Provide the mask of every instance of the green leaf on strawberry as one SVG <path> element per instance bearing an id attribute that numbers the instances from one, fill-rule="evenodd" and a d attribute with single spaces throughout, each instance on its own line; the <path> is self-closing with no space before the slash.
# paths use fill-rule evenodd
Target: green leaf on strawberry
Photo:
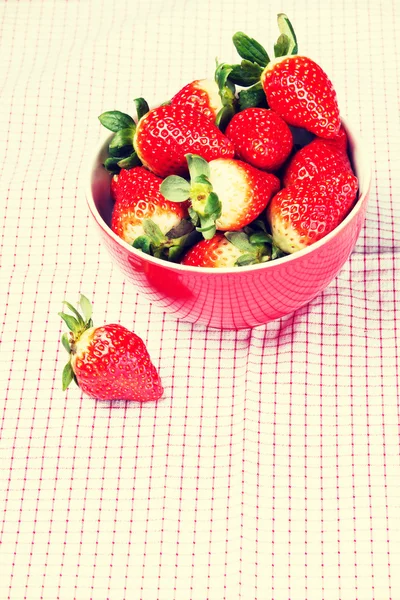
<path id="1" fill-rule="evenodd" d="M 74 317 L 65 313 L 60 312 L 59 315 L 64 321 L 69 329 L 73 332 L 76 333 L 80 331 L 81 330 L 81 326 L 79 321 Z"/>
<path id="2" fill-rule="evenodd" d="M 166 199 L 175 202 L 179 202 L 190 197 L 191 205 L 189 212 L 193 224 L 198 232 L 202 232 L 204 239 L 211 239 L 216 231 L 215 223 L 221 214 L 221 203 L 209 180 L 210 172 L 208 162 L 198 155 L 188 154 L 186 156 L 190 177 L 190 183 L 184 179 L 173 175 L 166 178 L 162 183 L 160 187 L 160 191 Z"/>
<path id="3" fill-rule="evenodd" d="M 65 366 L 62 373 L 62 390 L 65 391 L 68 387 L 74 378 L 74 375 L 72 367 L 71 362 L 67 362 Z"/>
<path id="4" fill-rule="evenodd" d="M 256 107 L 261 108 L 268 108 L 268 103 L 261 82 L 259 82 L 254 85 L 246 89 L 241 90 L 238 95 L 238 103 L 240 111 L 250 108 Z"/>
<path id="5" fill-rule="evenodd" d="M 117 174 L 120 172 L 120 168 L 118 164 L 122 159 L 119 157 L 108 157 L 104 162 L 104 166 L 108 172 L 109 171 L 112 174 Z"/>
<path id="6" fill-rule="evenodd" d="M 289 54 L 291 44 L 290 40 L 286 34 L 282 34 L 278 37 L 277 41 L 274 46 L 274 51 L 275 57 L 280 57 L 285 56 Z"/>
<path id="7" fill-rule="evenodd" d="M 229 80 L 236 84 L 241 86 L 246 87 L 250 86 L 260 81 L 260 77 L 263 70 L 261 66 L 256 63 L 243 59 L 241 63 L 231 66 L 231 70 L 229 74 Z"/>
<path id="8" fill-rule="evenodd" d="M 141 164 L 141 162 L 137 155 L 135 151 L 133 151 L 130 155 L 125 158 L 118 160 L 118 164 L 117 162 L 118 167 L 125 169 L 130 169 L 136 166 L 142 165 Z"/>
<path id="9" fill-rule="evenodd" d="M 92 310 L 92 306 L 88 298 L 81 294 L 80 297 L 79 304 L 81 309 L 83 313 L 85 323 L 89 324 L 92 316 L 93 311 Z"/>
<path id="10" fill-rule="evenodd" d="M 175 202 L 185 202 L 189 198 L 191 186 L 190 186 L 189 182 L 182 177 L 174 175 L 172 175 L 164 179 L 160 187 L 160 191 L 163 196 L 168 200 Z"/>
<path id="11" fill-rule="evenodd" d="M 80 314 L 69 302 L 65 301 L 62 302 L 64 303 L 75 316 L 77 321 L 80 326 L 84 326 L 85 322 L 81 315 Z"/>
<path id="12" fill-rule="evenodd" d="M 200 239 L 201 237 L 194 227 L 188 220 L 182 220 L 179 224 L 164 235 L 156 223 L 150 219 L 143 220 L 143 227 L 145 234 L 135 239 L 132 245 L 135 248 L 140 250 L 149 255 L 172 262 L 178 262 L 186 250 Z"/>
<path id="13" fill-rule="evenodd" d="M 106 111 L 98 117 L 102 125 L 106 128 L 115 133 L 122 129 L 130 128 L 135 126 L 135 123 L 131 116 L 125 113 L 118 111 Z"/>
<path id="14" fill-rule="evenodd" d="M 126 157 L 126 150 L 129 149 L 129 155 L 133 150 L 133 139 L 135 131 L 135 127 L 128 127 L 120 130 L 116 132 L 111 141 L 109 145 L 109 151 L 112 156 L 119 156 Z"/>
<path id="15" fill-rule="evenodd" d="M 92 314 L 91 302 L 83 295 L 80 296 L 79 304 L 83 313 L 83 317 L 68 301 L 62 301 L 73 314 L 72 316 L 67 313 L 61 312 L 58 313 L 65 323 L 70 331 L 70 340 L 65 332 L 63 333 L 61 339 L 63 346 L 71 357 L 75 351 L 75 343 L 86 330 L 90 329 L 94 325 L 91 318 Z M 70 359 L 63 369 L 62 380 L 63 391 L 65 391 L 73 379 L 77 383 Z"/>
<path id="16" fill-rule="evenodd" d="M 134 99 L 134 102 L 138 121 L 146 114 L 150 111 L 149 106 L 147 102 L 144 98 L 143 99 L 142 97 Z"/>
<path id="17" fill-rule="evenodd" d="M 273 243 L 273 239 L 271 234 L 264 232 L 258 232 L 250 235 L 249 240 L 251 244 L 256 244 L 267 243 L 271 244 Z"/>
<path id="18" fill-rule="evenodd" d="M 191 154 L 187 154 L 186 157 L 187 162 L 191 181 L 201 182 L 205 183 L 208 179 L 210 175 L 210 171 L 209 167 L 208 162 L 201 157 L 197 155 Z"/>
<path id="19" fill-rule="evenodd" d="M 215 80 L 218 86 L 220 98 L 222 103 L 222 107 L 216 116 L 215 123 L 220 130 L 224 131 L 230 120 L 235 113 L 236 98 L 235 93 L 235 86 L 229 77 L 232 70 L 232 66 L 225 63 L 218 64 L 218 61 L 215 73 Z"/>
<path id="20" fill-rule="evenodd" d="M 145 253 L 145 254 L 152 255 L 152 249 L 151 247 L 152 243 L 150 238 L 146 235 L 141 235 L 136 238 L 132 244 L 132 248 L 133 247 Z"/>
<path id="21" fill-rule="evenodd" d="M 281 35 L 285 35 L 288 39 L 289 43 L 286 54 L 293 55 L 298 53 L 298 47 L 296 35 L 294 31 L 293 27 L 290 21 L 287 16 L 283 13 L 279 13 L 277 18 L 278 22 L 278 27 Z M 276 53 L 275 56 L 279 56 Z"/>
<path id="22" fill-rule="evenodd" d="M 69 342 L 68 335 L 65 333 L 64 332 L 61 339 L 63 347 L 65 348 L 68 353 L 72 352 L 71 351 L 71 347 Z"/>
<path id="23" fill-rule="evenodd" d="M 252 242 L 250 237 L 243 231 L 239 231 L 237 232 L 226 232 L 225 237 L 237 248 L 242 252 L 241 256 L 237 259 L 236 264 L 238 266 L 244 266 L 252 264 L 257 264 L 268 261 L 271 258 L 269 248 L 264 242 Z"/>
<path id="24" fill-rule="evenodd" d="M 260 44 L 255 40 L 242 32 L 236 32 L 233 37 L 233 42 L 238 53 L 244 59 L 257 64 L 261 67 L 264 67 L 271 61 L 266 51 L 261 44 Z"/>
<path id="25" fill-rule="evenodd" d="M 99 118 L 102 125 L 115 133 L 109 145 L 109 156 L 104 162 L 104 167 L 112 174 L 118 174 L 121 169 L 130 169 L 141 164 L 134 147 L 134 137 L 136 129 L 136 124 L 133 118 L 128 114 L 118 111 L 108 111 L 101 114 Z M 142 97 L 134 100 L 138 117 L 139 120 L 149 109 L 146 101 Z"/>

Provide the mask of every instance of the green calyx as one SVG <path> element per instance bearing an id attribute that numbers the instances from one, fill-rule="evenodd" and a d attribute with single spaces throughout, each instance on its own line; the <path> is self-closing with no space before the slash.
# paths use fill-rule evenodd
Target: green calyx
<path id="1" fill-rule="evenodd" d="M 133 118 L 128 114 L 118 111 L 108 111 L 103 113 L 98 117 L 101 124 L 115 134 L 110 142 L 108 150 L 110 156 L 104 161 L 104 166 L 110 173 L 115 174 L 119 173 L 121 169 L 129 169 L 141 164 L 134 147 L 134 138 L 137 126 Z M 142 98 L 136 98 L 134 101 L 137 118 L 137 122 L 149 111 L 149 107 L 146 101 Z"/>
<path id="2" fill-rule="evenodd" d="M 298 49 L 297 38 L 293 27 L 290 21 L 284 13 L 280 13 L 277 15 L 278 27 L 281 35 L 279 37 L 275 46 L 278 44 L 280 39 L 286 46 L 286 55 L 293 55 L 298 54 Z M 277 55 L 275 51 L 275 56 L 282 56 L 282 54 Z"/>
<path id="3" fill-rule="evenodd" d="M 77 341 L 83 333 L 85 331 L 93 326 L 92 315 L 92 309 L 90 301 L 82 294 L 79 301 L 82 314 L 77 310 L 67 301 L 63 301 L 72 314 L 61 312 L 57 313 L 63 320 L 70 331 L 70 334 L 63 333 L 61 340 L 64 347 L 70 356 L 70 359 L 63 369 L 62 380 L 62 389 L 65 391 L 73 379 L 78 386 L 78 384 L 71 365 L 71 357 L 75 352 L 75 346 Z"/>
<path id="4" fill-rule="evenodd" d="M 246 34 L 240 31 L 235 33 L 232 39 L 236 49 L 239 55 L 242 59 L 241 63 L 234 65 L 226 65 L 231 68 L 227 79 L 234 84 L 239 85 L 243 88 L 238 95 L 238 107 L 240 111 L 250 107 L 259 107 L 268 108 L 268 106 L 260 80 L 262 74 L 264 70 L 271 61 L 270 57 L 264 47 L 258 42 Z M 296 36 L 292 25 L 287 16 L 283 13 L 279 13 L 277 16 L 278 27 L 280 34 L 274 46 L 274 58 L 293 55 L 298 53 L 298 48 Z"/>
<path id="5" fill-rule="evenodd" d="M 226 232 L 225 237 L 237 248 L 242 252 L 236 262 L 236 266 L 245 266 L 267 262 L 285 255 L 275 244 L 271 235 L 267 230 L 265 223 L 261 220 L 256 220 L 249 226 L 240 231 L 234 232 Z"/>
<path id="6" fill-rule="evenodd" d="M 179 202 L 190 200 L 189 214 L 193 225 L 198 233 L 199 231 L 205 239 L 211 239 L 214 235 L 216 231 L 216 222 L 221 214 L 221 203 L 217 195 L 214 191 L 209 178 L 210 174 L 209 164 L 202 157 L 192 154 L 187 154 L 186 157 L 188 165 L 190 177 L 190 182 L 183 178 L 174 175 L 165 178 L 160 187 L 160 191 L 163 196 L 170 201 Z"/>
<path id="7" fill-rule="evenodd" d="M 243 230 L 244 231 L 230 232 L 226 232 L 225 237 L 237 248 L 242 252 L 236 262 L 236 266 L 245 266 L 265 262 L 271 260 L 271 255 L 268 244 L 261 240 L 257 240 Z"/>
<path id="8" fill-rule="evenodd" d="M 265 94 L 264 90 L 260 81 L 259 82 L 246 89 L 241 90 L 238 95 L 238 100 L 239 110 L 241 111 L 247 108 L 255 107 L 262 108 L 268 108 L 268 103 Z"/>
<path id="9" fill-rule="evenodd" d="M 144 234 L 135 239 L 132 246 L 149 255 L 172 262 L 178 262 L 182 257 L 186 250 L 200 240 L 201 236 L 195 229 L 191 221 L 184 219 L 176 226 L 164 235 L 156 223 L 150 219 L 146 219 L 142 222 Z"/>
<path id="10" fill-rule="evenodd" d="M 261 219 L 257 219 L 250 224 L 249 226 L 245 227 L 243 231 L 247 234 L 250 245 L 257 247 L 262 259 L 256 262 L 264 262 L 267 260 L 274 260 L 286 255 L 275 243 L 272 234 L 267 229 L 265 222 Z"/>
<path id="11" fill-rule="evenodd" d="M 225 131 L 226 128 L 229 122 L 235 113 L 236 99 L 234 82 L 230 77 L 232 69 L 231 65 L 224 63 L 219 64 L 217 59 L 216 63 L 215 80 L 218 86 L 220 98 L 221 98 L 222 107 L 216 117 L 215 123 L 221 131 Z"/>
<path id="12" fill-rule="evenodd" d="M 239 85 L 244 85 L 247 77 L 250 81 L 249 85 L 256 83 L 255 79 L 257 75 L 257 68 L 263 70 L 271 61 L 268 54 L 263 46 L 255 40 L 242 32 L 236 32 L 233 37 L 233 42 L 238 53 L 243 60 L 241 65 L 236 65 L 230 77 L 235 79 L 235 75 L 239 77 L 244 82 Z M 293 55 L 298 53 L 298 48 L 297 39 L 292 25 L 287 16 L 283 13 L 277 14 L 277 23 L 280 34 L 274 46 L 274 58 L 286 55 Z"/>

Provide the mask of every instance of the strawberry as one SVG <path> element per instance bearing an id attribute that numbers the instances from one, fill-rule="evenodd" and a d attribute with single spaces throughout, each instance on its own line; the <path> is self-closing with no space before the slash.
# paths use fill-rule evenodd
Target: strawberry
<path id="1" fill-rule="evenodd" d="M 234 144 L 236 156 L 257 168 L 269 171 L 274 171 L 280 168 L 290 154 L 293 144 L 293 137 L 290 128 L 278 114 L 269 109 L 252 107 L 237 113 L 231 120 L 226 130 L 226 135 Z"/>
<path id="2" fill-rule="evenodd" d="M 223 108 L 218 85 L 214 80 L 208 79 L 199 79 L 185 85 L 171 100 L 172 105 L 185 107 L 190 106 L 197 110 L 214 122 L 218 113 Z"/>
<path id="3" fill-rule="evenodd" d="M 316 138 L 308 144 L 296 152 L 286 167 L 283 176 L 283 182 L 285 187 L 301 181 L 310 181 L 319 177 L 324 177 L 344 172 L 352 173 L 351 165 L 347 154 L 343 149 L 344 140 L 342 136 L 338 141 L 327 140 L 320 138 Z"/>
<path id="4" fill-rule="evenodd" d="M 143 223 L 144 219 L 152 219 L 164 234 L 176 226 L 188 216 L 187 205 L 170 202 L 163 197 L 159 190 L 162 180 L 141 166 L 128 170 L 122 169 L 119 174 L 113 177 L 111 183 L 111 193 L 115 200 L 112 216 L 111 227 L 114 232 L 131 245 L 137 237 L 144 234 Z"/>
<path id="5" fill-rule="evenodd" d="M 335 91 L 331 82 L 326 74 L 316 62 L 304 56 L 295 55 L 279 57 L 270 62 L 261 75 L 261 80 L 268 104 L 274 110 L 290 125 L 304 128 L 322 138 L 333 138 L 338 135 L 340 124 L 339 110 Z"/>
<path id="6" fill-rule="evenodd" d="M 187 165 L 185 157 L 186 153 L 195 153 L 208 160 L 224 157 L 233 157 L 234 153 L 233 145 L 209 119 L 191 107 L 185 107 L 170 105 L 165 105 L 152 110 L 140 120 L 135 133 L 134 143 L 136 151 L 142 163 L 159 176 L 163 178 L 172 174 L 182 175 L 187 174 Z"/>
<path id="7" fill-rule="evenodd" d="M 267 247 L 263 242 L 259 243 L 257 239 L 253 244 L 250 237 L 241 231 L 239 232 L 228 232 L 224 234 L 218 231 L 211 239 L 204 239 L 192 247 L 184 257 L 181 263 L 186 266 L 191 266 L 209 268 L 234 267 L 260 263 L 268 261 L 271 257 L 267 252 Z"/>
<path id="8" fill-rule="evenodd" d="M 129 170 L 122 169 L 118 175 L 114 175 L 111 182 L 111 193 L 115 201 L 112 214 L 111 229 L 126 242 L 151 255 L 176 261 L 189 243 L 197 239 L 198 235 L 194 232 L 193 237 L 193 226 L 186 220 L 188 216 L 187 203 L 179 204 L 166 200 L 159 191 L 162 180 L 143 167 L 136 167 Z"/>
<path id="9" fill-rule="evenodd" d="M 298 55 L 298 49 L 297 40 L 292 26 L 285 14 L 278 14 L 278 24 L 280 35 L 274 47 L 275 57 L 271 60 L 263 47 L 257 42 L 242 32 L 237 32 L 233 37 L 233 42 L 240 55 L 244 60 L 241 66 L 242 72 L 250 73 L 250 66 L 256 64 L 263 69 L 258 82 L 254 83 L 256 79 L 251 80 L 254 88 L 261 83 L 269 107 L 277 113 L 290 125 L 304 128 L 322 138 L 333 138 L 337 136 L 340 128 L 340 117 L 336 94 L 331 81 L 321 67 L 314 61 L 304 56 Z M 258 102 L 258 93 L 254 96 Z"/>
<path id="10" fill-rule="evenodd" d="M 327 141 L 331 144 L 340 149 L 345 153 L 347 153 L 348 149 L 348 139 L 347 134 L 343 126 L 344 125 L 341 125 L 338 132 L 337 136 L 329 139 L 330 140 L 325 140 Z"/>
<path id="11" fill-rule="evenodd" d="M 267 219 L 271 227 L 274 243 L 285 252 L 292 253 L 302 249 L 314 243 L 326 235 L 336 227 L 348 213 L 353 204 L 357 194 L 358 186 L 358 179 L 348 171 L 334 176 L 330 176 L 325 179 L 320 178 L 315 181 L 303 181 L 280 190 L 271 201 L 267 210 Z"/>
<path id="12" fill-rule="evenodd" d="M 63 334 L 62 343 L 71 356 L 63 371 L 63 389 L 65 390 L 73 379 L 85 394 L 100 400 L 117 400 L 154 401 L 160 399 L 163 393 L 163 389 L 157 371 L 152 363 L 144 342 L 133 332 L 118 324 L 111 324 L 98 327 L 93 327 L 91 304 L 85 296 L 81 295 L 79 303 L 84 317 L 69 303 L 64 302 L 74 315 L 61 312 L 59 314 L 70 330 L 70 336 Z"/>
<path id="13" fill-rule="evenodd" d="M 209 160 L 221 157 L 234 157 L 234 151 L 233 144 L 208 117 L 189 105 L 184 106 L 170 104 L 147 110 L 147 105 L 137 114 L 140 115 L 137 125 L 129 115 L 115 111 L 104 112 L 99 118 L 103 125 L 116 133 L 109 145 L 110 157 L 103 163 L 107 169 L 114 173 L 118 173 L 121 168 L 131 168 L 140 164 L 146 167 L 156 175 L 164 178 L 171 174 L 187 175 L 187 167 L 185 154 L 193 152 Z"/>
<path id="14" fill-rule="evenodd" d="M 189 212 L 193 222 L 197 227 L 206 239 L 212 238 L 216 231 L 236 231 L 244 227 L 257 218 L 267 205 L 270 199 L 280 188 L 280 180 L 272 174 L 261 171 L 242 161 L 228 158 L 220 158 L 208 162 L 198 155 L 188 154 L 187 159 L 191 179 L 190 183 L 179 176 L 170 176 L 163 181 L 160 191 L 168 200 L 180 202 L 189 198 L 191 204 Z"/>
<path id="15" fill-rule="evenodd" d="M 216 124 L 221 131 L 224 131 L 228 123 L 234 114 L 237 100 L 235 93 L 236 90 L 235 85 L 229 78 L 232 70 L 230 65 L 224 63 L 218 64 L 218 61 L 214 76 L 214 80 L 206 79 L 196 80 L 183 87 L 171 100 L 172 105 L 186 108 L 191 107 L 200 112 Z"/>

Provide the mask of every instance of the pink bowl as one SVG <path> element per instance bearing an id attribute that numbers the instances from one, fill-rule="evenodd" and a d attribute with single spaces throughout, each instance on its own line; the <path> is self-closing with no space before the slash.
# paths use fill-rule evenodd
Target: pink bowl
<path id="1" fill-rule="evenodd" d="M 270 322 L 292 312 L 308 303 L 322 291 L 334 278 L 347 260 L 354 247 L 364 221 L 371 181 L 370 164 L 358 135 L 344 122 L 349 140 L 349 151 L 355 172 L 359 180 L 359 199 L 351 212 L 338 227 L 324 238 L 306 249 L 265 264 L 244 267 L 214 269 L 185 266 L 155 259 L 135 249 L 114 234 L 109 226 L 113 204 L 109 194 L 110 177 L 102 165 L 107 155 L 107 149 L 111 136 L 107 136 L 95 153 L 90 169 L 86 194 L 88 205 L 101 237 L 112 258 L 139 292 L 150 301 L 182 320 L 222 329 L 236 329 L 249 328 Z"/>

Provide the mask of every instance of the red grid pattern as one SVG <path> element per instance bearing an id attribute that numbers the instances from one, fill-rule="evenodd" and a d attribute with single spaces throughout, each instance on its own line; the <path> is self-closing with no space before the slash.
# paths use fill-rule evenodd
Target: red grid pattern
<path id="1" fill-rule="evenodd" d="M 353 255 L 334 282 L 308 306 L 267 326 L 237 332 L 208 329 L 175 320 L 140 297 L 112 264 L 89 221 L 82 189 L 87 160 L 101 134 L 96 115 L 112 107 L 131 112 L 131 98 L 143 95 L 151 102 L 166 98 L 191 79 L 209 74 L 216 56 L 233 61 L 232 32 L 242 29 L 261 41 L 276 39 L 275 3 L 230 1 L 74 2 L 13 1 L 0 4 L 0 42 L 1 136 L 4 153 L 0 192 L 2 198 L 0 296 L 3 309 L 0 330 L 2 364 L 1 449 L 1 562 L 0 597 L 9 600 L 238 600 L 398 600 L 400 596 L 400 542 L 398 261 L 400 180 L 398 167 L 399 21 L 395 0 L 315 3 L 289 0 L 284 8 L 295 25 L 303 52 L 320 61 L 334 81 L 343 113 L 359 129 L 371 150 L 374 178 L 366 224 Z M 75 303 L 81 291 L 93 300 L 96 323 L 118 321 L 133 329 L 144 339 L 164 382 L 165 396 L 158 406 L 94 402 L 81 396 L 76 387 L 63 394 L 59 381 L 65 357 L 59 341 L 63 325 L 57 315 L 64 297 Z"/>

